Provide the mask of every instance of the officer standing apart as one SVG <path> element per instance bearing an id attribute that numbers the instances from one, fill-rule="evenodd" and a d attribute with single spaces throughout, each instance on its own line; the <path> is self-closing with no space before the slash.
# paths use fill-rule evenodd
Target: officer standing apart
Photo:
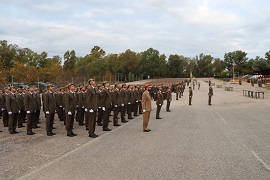
<path id="1" fill-rule="evenodd" d="M 192 105 L 191 102 L 192 101 L 193 91 L 191 87 L 189 87 L 189 105 Z"/>
<path id="2" fill-rule="evenodd" d="M 151 97 L 149 93 L 150 89 L 150 85 L 148 83 L 145 87 L 145 90 L 143 94 L 142 95 L 142 101 L 141 101 L 143 112 L 143 131 L 145 132 L 149 132 L 152 130 L 148 129 L 148 127 L 150 115 L 152 109 L 151 106 Z"/>
<path id="3" fill-rule="evenodd" d="M 211 103 L 211 99 L 213 95 L 213 89 L 210 84 L 209 89 L 208 97 L 209 95 L 208 105 L 213 105 Z"/>
<path id="4" fill-rule="evenodd" d="M 172 91 L 171 93 L 171 88 L 172 87 L 168 86 L 166 98 L 167 102 L 166 106 L 166 110 L 167 112 L 171 112 L 170 108 L 170 104 L 172 100 L 172 93 L 171 95 Z"/>
<path id="5" fill-rule="evenodd" d="M 161 87 L 159 87 L 158 90 L 157 95 L 157 99 L 156 103 L 157 107 L 156 115 L 156 119 L 162 119 L 159 114 L 160 114 L 160 111 L 163 104 L 163 95 L 161 91 Z"/>

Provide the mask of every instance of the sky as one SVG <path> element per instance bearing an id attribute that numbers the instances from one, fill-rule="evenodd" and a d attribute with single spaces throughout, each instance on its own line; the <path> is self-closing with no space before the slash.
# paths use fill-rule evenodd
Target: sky
<path id="1" fill-rule="evenodd" d="M 77 56 L 84 56 L 89 53 L 94 46 L 99 46 L 108 53 L 121 53 L 129 49 L 136 52 L 142 52 L 152 47 L 168 57 L 171 54 L 176 54 L 188 57 L 194 57 L 201 53 L 223 59 L 225 53 L 240 50 L 247 52 L 249 58 L 255 58 L 256 56 L 265 57 L 265 53 L 270 50 L 270 1 L 266 0 L 116 0 L 21 0 L 0 0 L 0 40 L 7 40 L 9 44 L 16 44 L 22 48 L 29 48 L 36 52 L 40 53 L 44 51 L 51 57 L 55 55 L 62 57 L 66 51 L 75 50 Z"/>

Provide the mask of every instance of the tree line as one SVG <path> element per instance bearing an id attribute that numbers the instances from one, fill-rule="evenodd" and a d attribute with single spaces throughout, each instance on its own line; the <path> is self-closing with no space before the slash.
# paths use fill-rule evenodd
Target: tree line
<path id="1" fill-rule="evenodd" d="M 22 48 L 15 44 L 10 44 L 5 40 L 0 40 L 0 83 L 4 86 L 12 80 L 15 82 L 22 82 L 27 83 L 40 81 L 53 83 L 62 86 L 72 81 L 80 83 L 84 82 L 86 78 L 94 77 L 98 81 L 106 80 L 117 81 L 132 81 L 142 79 L 149 77 L 154 78 L 185 78 L 190 77 L 191 72 L 194 77 L 225 77 L 232 74 L 233 63 L 237 65 L 235 71 L 238 75 L 251 74 L 266 69 L 270 69 L 270 51 L 266 52 L 264 58 L 258 56 L 253 59 L 248 59 L 246 52 L 240 50 L 226 53 L 225 52 L 224 59 L 216 58 L 210 55 L 201 54 L 194 57 L 186 57 L 182 55 L 172 54 L 167 58 L 165 54 L 161 54 L 157 49 L 150 48 L 142 52 L 135 52 L 129 49 L 119 54 L 107 54 L 100 46 L 94 46 L 86 56 L 77 56 L 75 50 L 66 51 L 62 57 L 56 55 L 50 58 L 46 52 L 38 53 L 28 48 Z"/>

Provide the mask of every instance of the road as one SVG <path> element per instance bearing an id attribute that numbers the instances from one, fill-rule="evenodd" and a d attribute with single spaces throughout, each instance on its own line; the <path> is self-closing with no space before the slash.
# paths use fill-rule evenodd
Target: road
<path id="1" fill-rule="evenodd" d="M 56 179 L 74 180 L 103 179 L 114 179 L 118 180 L 139 179 L 151 180 L 155 179 L 211 180 L 258 180 L 270 180 L 270 128 L 269 111 L 270 107 L 268 99 L 254 99 L 242 96 L 241 91 L 228 92 L 214 87 L 213 106 L 207 106 L 208 95 L 208 85 L 201 80 L 201 90 L 194 89 L 192 106 L 188 106 L 188 91 L 186 90 L 183 97 L 176 102 L 174 93 L 170 112 L 165 111 L 165 102 L 161 112 L 162 119 L 155 119 L 155 109 L 152 110 L 149 127 L 153 131 L 149 133 L 142 132 L 142 115 L 126 124 L 119 127 L 108 133 L 101 133 L 101 136 L 95 139 L 87 139 L 86 131 L 82 141 L 79 136 L 76 144 L 76 138 L 60 137 L 65 144 L 69 151 L 57 155 L 35 164 L 34 168 L 22 172 L 16 175 L 17 179 L 35 180 Z M 45 139 L 49 148 L 53 148 L 56 143 L 50 139 Z"/>

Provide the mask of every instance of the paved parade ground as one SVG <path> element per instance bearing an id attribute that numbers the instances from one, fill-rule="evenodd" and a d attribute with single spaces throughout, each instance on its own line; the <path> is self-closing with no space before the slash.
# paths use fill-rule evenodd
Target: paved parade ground
<path id="1" fill-rule="evenodd" d="M 203 81 L 205 79 L 198 79 L 201 85 L 201 90 L 196 88 L 193 92 L 192 106 L 188 106 L 188 89 L 186 88 L 183 97 L 176 101 L 174 92 L 171 107 L 171 112 L 165 112 L 166 100 L 163 106 L 160 115 L 163 119 L 155 119 L 156 105 L 152 111 L 149 126 L 152 131 L 147 133 L 142 131 L 142 115 L 119 127 L 113 127 L 110 123 L 111 132 L 103 132 L 101 127 L 97 126 L 97 133 L 99 137 L 95 139 L 90 139 L 85 128 L 75 123 L 74 131 L 79 136 L 70 138 L 66 136 L 65 128 L 59 120 L 55 118 L 56 135 L 52 137 L 46 137 L 44 120 L 40 129 L 34 131 L 38 133 L 30 137 L 26 135 L 25 129 L 18 129 L 19 134 L 11 135 L 1 125 L 0 142 L 0 179 L 6 179 L 45 180 L 49 179 L 66 180 L 73 179 L 80 180 L 99 179 L 103 180 L 112 179 L 119 180 L 138 179 L 165 180 L 170 179 L 181 180 L 223 180 L 227 179 L 236 180 L 270 180 L 270 112 L 269 93 L 265 93 L 265 99 L 256 99 L 243 96 L 242 88 L 251 88 L 250 84 L 244 83 L 242 87 L 234 83 L 234 91 L 230 92 L 220 88 L 213 87 L 214 93 L 212 100 L 212 106 L 208 106 L 208 84 Z M 215 83 L 224 85 L 222 81 L 211 80 Z"/>

